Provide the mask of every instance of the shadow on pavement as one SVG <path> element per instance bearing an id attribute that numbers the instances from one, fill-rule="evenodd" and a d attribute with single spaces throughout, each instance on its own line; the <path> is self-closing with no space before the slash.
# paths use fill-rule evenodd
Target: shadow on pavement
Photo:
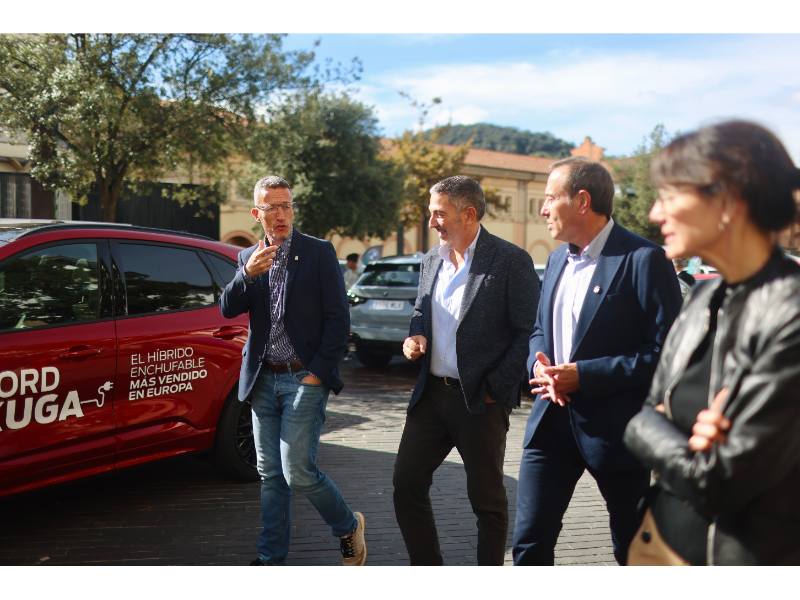
<path id="1" fill-rule="evenodd" d="M 255 546 L 260 528 L 259 482 L 232 482 L 212 465 L 207 454 L 180 457 L 0 499 L 0 565 L 157 564 L 246 564 L 256 556 Z M 385 370 L 367 369 L 355 361 L 339 365 L 346 385 L 343 395 L 330 397 L 318 463 L 337 485 L 352 508 L 365 513 L 369 564 L 409 564 L 406 552 L 394 515 L 391 478 L 406 404 L 418 376 L 419 366 L 397 356 Z M 466 476 L 461 464 L 448 459 L 436 472 L 431 492 L 442 549 L 448 564 L 475 564 L 477 530 L 466 492 Z M 289 564 L 341 564 L 337 541 L 311 504 L 298 494 L 292 501 L 292 535 Z M 512 528 L 514 520 L 516 479 L 505 477 Z"/>
<path id="2" fill-rule="evenodd" d="M 232 482 L 201 456 L 183 456 L 166 461 L 1 499 L 0 510 L 4 516 L 0 525 L 0 565 L 161 564 L 246 564 L 256 556 L 255 545 L 260 528 L 259 483 Z M 406 551 L 393 512 L 391 480 L 395 454 L 321 443 L 319 466 L 333 479 L 352 508 L 365 514 L 369 556 L 367 564 L 408 564 Z M 443 551 L 449 563 L 475 563 L 476 526 L 466 495 L 465 474 L 462 465 L 447 460 L 436 473 L 431 492 Z M 289 564 L 341 564 L 338 543 L 309 501 L 297 494 L 292 501 L 292 535 Z M 507 476 L 506 481 L 512 521 L 517 482 Z"/>

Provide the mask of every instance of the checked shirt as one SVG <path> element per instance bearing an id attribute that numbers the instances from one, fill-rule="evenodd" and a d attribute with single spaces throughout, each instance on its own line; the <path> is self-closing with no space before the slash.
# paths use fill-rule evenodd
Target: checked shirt
<path id="1" fill-rule="evenodd" d="M 294 228 L 287 238 L 280 245 L 277 250 L 272 267 L 268 273 L 269 277 L 270 305 L 272 327 L 270 331 L 267 352 L 265 359 L 269 362 L 276 363 L 284 363 L 298 360 L 298 357 L 285 330 L 284 321 L 288 258 Z M 267 245 L 268 240 L 264 239 Z"/>

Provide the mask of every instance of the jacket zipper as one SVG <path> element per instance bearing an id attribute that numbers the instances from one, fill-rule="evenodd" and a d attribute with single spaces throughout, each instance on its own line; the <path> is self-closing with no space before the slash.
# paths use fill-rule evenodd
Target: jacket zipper
<path id="1" fill-rule="evenodd" d="M 694 349 L 687 354 L 685 361 L 668 386 L 664 396 L 664 403 L 667 417 L 672 421 L 673 417 L 671 409 L 671 395 L 678 381 L 685 371 L 692 356 L 698 345 L 695 345 Z M 700 337 L 698 343 L 703 340 L 709 329 L 710 323 L 710 310 L 707 306 L 705 309 L 705 319 Z"/>
<path id="2" fill-rule="evenodd" d="M 714 566 L 714 551 L 716 528 L 716 520 L 711 523 L 708 529 L 707 536 L 707 541 L 706 556 L 707 566 Z"/>
<path id="3" fill-rule="evenodd" d="M 709 409 L 716 395 L 716 390 L 718 378 L 718 372 L 717 365 L 719 356 L 720 332 L 722 328 L 724 317 L 724 308 L 720 307 L 717 314 L 717 324 L 712 352 L 711 378 L 709 387 L 708 402 Z"/>
<path id="4" fill-rule="evenodd" d="M 718 372 L 717 365 L 719 356 L 720 334 L 723 327 L 723 323 L 725 314 L 724 303 L 717 312 L 717 324 L 712 352 L 711 378 L 708 397 L 708 406 L 710 408 L 716 395 L 716 391 L 718 379 Z M 707 566 L 714 566 L 714 552 L 716 529 L 716 517 L 714 521 L 709 527 L 707 537 L 707 543 L 706 556 Z"/>

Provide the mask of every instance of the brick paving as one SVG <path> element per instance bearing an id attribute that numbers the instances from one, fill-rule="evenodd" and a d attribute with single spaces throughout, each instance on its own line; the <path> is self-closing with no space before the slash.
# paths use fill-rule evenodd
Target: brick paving
<path id="1" fill-rule="evenodd" d="M 205 455 L 181 457 L 0 500 L 0 565 L 29 565 L 42 564 L 243 565 L 256 557 L 255 543 L 260 529 L 259 483 L 232 482 L 216 470 Z M 352 508 L 365 513 L 369 565 L 408 565 L 408 557 L 393 513 L 391 476 L 405 417 L 405 411 L 419 368 L 397 357 L 387 370 L 369 370 L 355 362 L 341 365 L 347 387 L 338 397 L 331 395 L 317 463 L 333 479 Z M 435 474 L 431 493 L 442 549 L 447 565 L 476 565 L 477 530 L 466 492 L 466 478 L 458 452 L 453 451 Z M 593 480 L 587 473 L 579 482 L 565 518 L 556 550 L 556 565 L 614 565 L 606 507 Z M 292 534 L 289 565 L 332 565 L 341 563 L 337 540 L 305 497 L 294 495 L 292 506 Z M 512 528 L 522 437 L 531 402 L 523 397 L 523 407 L 512 412 L 504 470 Z M 511 565 L 511 530 L 507 544 L 506 565 Z"/>

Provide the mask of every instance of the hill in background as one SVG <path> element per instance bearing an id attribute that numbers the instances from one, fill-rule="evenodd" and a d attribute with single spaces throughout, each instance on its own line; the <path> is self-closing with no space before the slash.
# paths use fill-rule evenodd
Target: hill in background
<path id="1" fill-rule="evenodd" d="M 548 132 L 540 133 L 535 133 L 513 127 L 503 127 L 490 124 L 480 123 L 469 125 L 452 125 L 444 130 L 444 135 L 436 142 L 451 145 L 460 145 L 473 138 L 472 147 L 477 148 L 517 154 L 553 158 L 562 158 L 570 156 L 570 150 L 574 148 L 574 144 L 561 139 Z"/>

